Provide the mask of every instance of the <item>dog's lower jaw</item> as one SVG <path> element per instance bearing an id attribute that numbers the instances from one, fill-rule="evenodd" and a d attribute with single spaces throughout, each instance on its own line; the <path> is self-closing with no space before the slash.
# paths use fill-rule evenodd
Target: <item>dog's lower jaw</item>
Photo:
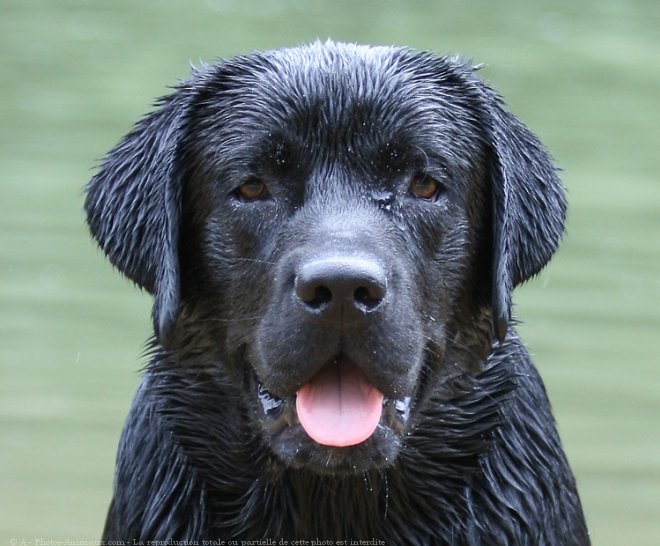
<path id="1" fill-rule="evenodd" d="M 255 387 L 258 403 L 255 412 L 267 442 L 279 461 L 289 468 L 305 468 L 319 474 L 343 475 L 361 473 L 371 469 L 381 469 L 391 465 L 396 459 L 405 436 L 410 429 L 410 420 L 415 400 L 410 396 L 394 399 L 387 398 L 383 400 L 380 420 L 371 436 L 364 441 L 352 446 L 338 447 L 322 445 L 316 442 L 306 433 L 299 420 L 296 410 L 296 397 L 279 398 L 268 391 L 259 381 L 255 379 Z M 420 388 L 419 397 L 424 394 Z"/>
<path id="2" fill-rule="evenodd" d="M 324 446 L 313 441 L 300 425 L 288 427 L 280 434 L 269 438 L 271 450 L 275 453 L 278 460 L 286 467 L 297 469 L 304 469 L 320 475 L 328 475 L 343 476 L 363 473 L 370 470 L 388 467 L 395 462 L 401 448 L 402 437 L 384 424 L 379 424 L 373 434 L 365 441 L 352 446 L 342 447 Z"/>

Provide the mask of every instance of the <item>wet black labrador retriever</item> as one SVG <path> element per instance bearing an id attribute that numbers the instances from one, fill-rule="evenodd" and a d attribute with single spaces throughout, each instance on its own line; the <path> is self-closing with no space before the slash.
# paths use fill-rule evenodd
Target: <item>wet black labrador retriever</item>
<path id="1" fill-rule="evenodd" d="M 463 62 L 398 48 L 376 48 L 329 43 L 242 56 L 195 71 L 107 155 L 88 187 L 86 207 L 90 229 L 114 265 L 155 297 L 153 354 L 127 420 L 119 448 L 114 495 L 104 531 L 105 540 L 209 540 L 275 544 L 279 539 L 398 545 L 585 545 L 589 541 L 574 479 L 562 449 L 543 385 L 511 323 L 511 290 L 545 266 L 562 235 L 565 212 L 563 189 L 546 150 L 531 132 L 503 108 L 497 95 Z"/>

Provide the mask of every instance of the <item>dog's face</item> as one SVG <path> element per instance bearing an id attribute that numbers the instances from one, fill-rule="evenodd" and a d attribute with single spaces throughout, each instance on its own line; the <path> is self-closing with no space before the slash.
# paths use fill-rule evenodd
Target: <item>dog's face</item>
<path id="1" fill-rule="evenodd" d="M 155 295 L 154 317 L 160 344 L 179 355 L 183 366 L 192 360 L 228 371 L 241 394 L 250 428 L 287 465 L 308 467 L 317 472 L 351 472 L 391 463 L 429 404 L 437 402 L 449 376 L 477 371 L 495 337 L 505 338 L 512 287 L 537 272 L 553 253 L 562 229 L 564 210 L 560 184 L 542 147 L 528 131 L 499 107 L 496 97 L 463 64 L 399 49 L 317 44 L 311 47 L 251 55 L 199 71 L 111 152 L 89 188 L 87 207 L 91 228 L 116 266 Z"/>

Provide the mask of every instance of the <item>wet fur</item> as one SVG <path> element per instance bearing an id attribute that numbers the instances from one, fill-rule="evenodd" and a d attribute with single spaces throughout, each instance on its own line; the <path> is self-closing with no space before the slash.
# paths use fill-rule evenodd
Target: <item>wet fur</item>
<path id="1" fill-rule="evenodd" d="M 312 539 L 382 538 L 388 544 L 509 544 L 584 545 L 590 543 L 573 477 L 562 450 L 543 385 L 512 325 L 511 290 L 543 268 L 554 252 L 563 231 L 565 211 L 563 189 L 548 154 L 533 134 L 502 108 L 498 97 L 462 62 L 394 48 L 373 49 L 330 43 L 241 57 L 197 71 L 110 152 L 89 185 L 86 206 L 91 231 L 115 266 L 155 296 L 153 354 L 130 412 L 118 451 L 115 492 L 104 531 L 104 540 L 305 538 Z M 392 355 L 382 374 L 418 352 L 416 381 L 427 386 L 395 459 L 358 473 L 319 473 L 276 457 L 260 431 L 245 377 L 253 367 L 283 391 L 301 378 L 259 359 L 262 353 L 290 362 L 297 374 L 312 352 L 295 353 L 307 338 L 296 336 L 280 298 L 279 272 L 286 265 L 285 250 L 323 240 L 323 231 L 313 220 L 335 214 L 341 222 L 353 217 L 361 237 L 351 243 L 381 250 L 381 238 L 401 247 L 392 256 L 402 308 L 402 331 L 381 330 L 369 339 L 381 356 Z M 376 207 L 346 196 L 347 172 L 342 158 L 353 150 L 395 146 L 403 133 L 447 158 L 460 213 L 376 200 Z M 292 172 L 296 163 L 323 174 L 323 195 L 304 193 L 300 186 L 288 186 L 288 204 L 265 216 L 220 214 L 222 180 L 239 179 L 253 167 L 244 162 L 247 155 Z M 406 225 L 408 236 L 378 232 L 385 223 L 377 207 Z M 374 164 L 379 176 L 396 171 L 402 145 Z M 263 151 L 264 127 L 282 128 L 266 141 L 290 143 Z M 445 137 L 416 133 L 426 117 Z M 297 132 L 308 136 L 297 143 L 311 155 L 295 154 Z M 370 164 L 350 166 L 368 180 Z M 370 123 L 381 124 L 371 133 L 363 129 Z M 349 216 L 341 209 L 357 203 Z M 295 96 L 297 105 L 278 99 Z M 428 114 L 418 107 L 424 99 Z M 314 209 L 303 210 L 307 199 Z"/>

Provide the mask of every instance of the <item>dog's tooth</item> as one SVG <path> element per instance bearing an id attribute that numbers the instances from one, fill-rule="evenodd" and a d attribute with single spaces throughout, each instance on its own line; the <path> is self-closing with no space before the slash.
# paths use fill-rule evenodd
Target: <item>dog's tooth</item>
<path id="1" fill-rule="evenodd" d="M 411 400 L 411 397 L 408 396 L 401 399 L 396 400 L 395 403 L 395 407 L 397 411 L 402 412 L 407 411 L 409 408 Z"/>
<path id="2" fill-rule="evenodd" d="M 279 414 L 282 410 L 283 400 L 271 394 L 261 383 L 258 388 L 258 397 L 264 412 L 268 417 L 273 417 Z"/>
<path id="3" fill-rule="evenodd" d="M 401 420 L 404 425 L 408 420 L 410 415 L 410 411 L 411 397 L 409 396 L 401 399 L 396 400 L 394 404 L 395 411 Z"/>

